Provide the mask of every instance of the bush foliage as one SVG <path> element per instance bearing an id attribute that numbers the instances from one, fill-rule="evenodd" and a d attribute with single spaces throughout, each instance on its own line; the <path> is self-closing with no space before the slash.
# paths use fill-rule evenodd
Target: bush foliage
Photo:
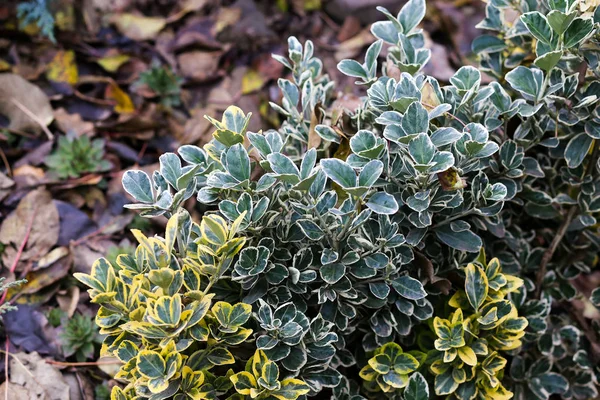
<path id="1" fill-rule="evenodd" d="M 231 105 L 220 120 L 209 118 L 215 129 L 212 140 L 202 148 L 188 144 L 160 157 L 160 168 L 149 177 L 144 171 L 128 171 L 123 178 L 124 189 L 138 202 L 127 206 L 147 217 L 167 216 L 165 237 L 148 237 L 134 229 L 139 244 L 133 255 L 120 255 L 114 264 L 98 259 L 89 275 L 76 275 L 88 287 L 92 301 L 100 306 L 96 320 L 105 336 L 102 351 L 124 362 L 117 376 L 126 386 L 113 388 L 112 399 L 294 399 L 311 397 L 355 400 L 381 397 L 410 400 L 444 397 L 463 399 L 590 399 L 597 396 L 597 366 L 590 341 L 600 330 L 597 326 L 582 326 L 570 314 L 572 300 L 590 301 L 571 284 L 573 279 L 594 269 L 600 245 L 596 217 L 600 209 L 597 141 L 600 137 L 600 9 L 588 2 L 564 0 L 489 0 L 485 19 L 477 27 L 490 31 L 472 43 L 482 65 L 461 67 L 446 86 L 420 72 L 431 56 L 419 25 L 425 14 L 425 0 L 410 0 L 396 16 L 380 7 L 387 20 L 373 24 L 371 31 L 378 40 L 368 48 L 364 61 L 342 60 L 337 68 L 367 90 L 358 107 L 351 109 L 336 100 L 333 85 L 310 43 L 289 38 L 289 57 L 273 56 L 291 71 L 288 79 L 279 79 L 283 102 L 271 105 L 285 118 L 279 130 L 248 132 L 250 115 Z M 201 221 L 194 221 L 183 206 L 191 197 L 209 206 Z M 484 86 L 480 69 L 497 79 Z M 595 290 L 591 301 L 598 306 L 600 293 Z"/>

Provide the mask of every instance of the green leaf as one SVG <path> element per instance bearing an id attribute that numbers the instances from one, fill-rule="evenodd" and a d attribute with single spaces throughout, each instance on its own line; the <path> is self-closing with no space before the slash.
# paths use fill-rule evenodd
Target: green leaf
<path id="1" fill-rule="evenodd" d="M 322 168 L 326 175 L 333 181 L 339 185 L 344 188 L 352 188 L 356 186 L 356 180 L 357 182 L 356 174 L 354 170 L 350 165 L 343 161 L 333 158 L 328 159 L 323 159 L 319 162 Z"/>
<path id="2" fill-rule="evenodd" d="M 534 64 L 543 70 L 548 72 L 557 65 L 561 58 L 563 54 L 563 50 L 559 50 L 555 51 L 549 52 L 535 59 Z"/>
<path id="3" fill-rule="evenodd" d="M 393 370 L 382 376 L 383 381 L 387 384 L 394 388 L 401 388 L 405 387 L 408 383 L 408 374 L 400 374 Z"/>
<path id="4" fill-rule="evenodd" d="M 523 94 L 531 97 L 535 100 L 539 100 L 541 94 L 544 76 L 542 70 L 538 69 L 531 69 L 523 66 L 519 66 L 508 73 L 505 78 L 513 88 Z"/>
<path id="5" fill-rule="evenodd" d="M 366 81 L 368 80 L 368 74 L 364 67 L 359 63 L 357 61 L 348 59 L 344 59 L 338 63 L 337 67 L 339 71 L 348 76 L 354 77 L 361 78 Z"/>
<path id="6" fill-rule="evenodd" d="M 537 11 L 532 12 L 528 12 L 522 15 L 521 15 L 520 19 L 535 38 L 547 44 L 552 44 L 552 29 L 548 21 L 544 15 Z"/>
<path id="7" fill-rule="evenodd" d="M 570 386 L 568 382 L 561 374 L 549 372 L 532 378 L 528 381 L 530 389 L 541 398 L 549 398 L 553 394 L 565 394 Z"/>
<path id="8" fill-rule="evenodd" d="M 593 22 L 591 18 L 575 18 L 565 32 L 563 42 L 565 47 L 568 48 L 576 46 L 580 44 L 593 30 Z"/>
<path id="9" fill-rule="evenodd" d="M 482 268 L 474 264 L 469 264 L 465 269 L 465 291 L 470 304 L 475 309 L 476 313 L 487 297 L 488 291 L 488 280 L 486 275 Z"/>
<path id="10" fill-rule="evenodd" d="M 398 16 L 398 22 L 402 25 L 403 29 L 402 33 L 407 34 L 410 32 L 421 22 L 425 15 L 426 8 L 426 4 L 425 0 L 409 0 L 402 8 Z"/>
<path id="11" fill-rule="evenodd" d="M 482 53 L 493 53 L 501 51 L 506 48 L 506 42 L 502 39 L 496 36 L 488 35 L 482 35 L 474 39 L 471 46 L 473 53 L 477 54 Z"/>
<path id="12" fill-rule="evenodd" d="M 385 192 L 376 192 L 371 196 L 366 204 L 369 209 L 378 214 L 382 214 L 387 215 L 395 214 L 398 210 L 399 206 L 395 198 L 391 195 Z"/>
<path id="13" fill-rule="evenodd" d="M 410 141 L 408 147 L 410 155 L 414 159 L 417 164 L 422 165 L 428 165 L 432 161 L 435 154 L 436 149 L 434 145 L 429 137 L 426 133 L 420 133 L 419 135 Z"/>
<path id="14" fill-rule="evenodd" d="M 363 187 L 371 187 L 377 180 L 381 175 L 383 171 L 383 163 L 378 160 L 371 160 L 365 165 L 359 174 L 358 181 L 358 186 Z"/>
<path id="15" fill-rule="evenodd" d="M 209 350 L 207 356 L 208 361 L 212 364 L 216 366 L 221 365 L 226 365 L 236 363 L 232 353 L 228 349 L 221 347 L 216 347 Z"/>
<path id="16" fill-rule="evenodd" d="M 166 366 L 164 361 L 160 354 L 154 351 L 148 350 L 143 350 L 139 352 L 137 359 L 137 367 L 139 372 L 144 376 L 150 379 L 154 378 L 158 378 L 162 377 L 165 373 Z"/>
<path id="17" fill-rule="evenodd" d="M 442 396 L 450 394 L 456 391 L 459 385 L 454 379 L 452 375 L 452 368 L 450 368 L 441 374 L 435 376 L 435 392 L 438 396 Z"/>
<path id="18" fill-rule="evenodd" d="M 145 203 L 151 203 L 154 201 L 150 178 L 148 176 L 144 171 L 134 170 L 129 170 L 124 173 L 122 180 L 123 189 L 138 201 Z"/>
<path id="19" fill-rule="evenodd" d="M 225 162 L 226 163 L 225 167 L 228 173 L 240 182 L 250 179 L 250 160 L 247 152 L 242 144 L 238 143 L 229 148 L 226 153 Z"/>
<path id="20" fill-rule="evenodd" d="M 177 179 L 182 175 L 181 160 L 176 154 L 172 153 L 165 153 L 159 157 L 160 167 L 160 173 L 170 185 L 176 188 L 177 183 Z"/>
<path id="21" fill-rule="evenodd" d="M 299 397 L 308 393 L 310 390 L 309 386 L 301 380 L 293 378 L 287 378 L 281 381 L 281 388 L 276 391 L 271 393 L 271 395 L 279 400 L 295 400 Z"/>
<path id="22" fill-rule="evenodd" d="M 403 275 L 397 278 L 396 278 L 390 282 L 395 291 L 401 296 L 408 299 L 413 300 L 418 300 L 426 297 L 427 293 L 424 288 L 422 284 L 417 280 L 407 275 Z"/>
<path id="23" fill-rule="evenodd" d="M 243 395 L 250 395 L 252 389 L 258 388 L 256 380 L 252 374 L 248 372 L 244 371 L 233 375 L 230 377 L 231 381 L 234 385 L 235 390 L 239 393 Z"/>
<path id="24" fill-rule="evenodd" d="M 271 167 L 275 173 L 279 175 L 279 178 L 289 183 L 294 184 L 298 183 L 300 180 L 300 172 L 296 165 L 286 156 L 280 153 L 273 153 L 266 156 L 269 162 Z"/>
<path id="25" fill-rule="evenodd" d="M 593 139 L 588 135 L 584 132 L 585 133 L 580 133 L 571 139 L 565 149 L 565 159 L 569 168 L 574 168 L 578 167 L 582 163 L 591 147 L 594 139 Z"/>
<path id="26" fill-rule="evenodd" d="M 302 231 L 306 236 L 308 238 L 312 240 L 320 240 L 324 236 L 324 232 L 322 230 L 317 224 L 310 220 L 306 219 L 302 219 L 297 221 L 298 225 Z"/>
<path id="27" fill-rule="evenodd" d="M 458 250 L 476 253 L 478 253 L 482 245 L 481 238 L 469 230 L 464 230 L 457 232 L 453 231 L 450 226 L 445 225 L 435 229 L 435 233 L 439 240 L 451 247 Z"/>
<path id="28" fill-rule="evenodd" d="M 471 66 L 463 66 L 450 78 L 450 82 L 459 90 L 468 91 L 475 88 L 479 87 L 481 79 L 481 74 L 479 70 Z"/>
<path id="29" fill-rule="evenodd" d="M 346 271 L 346 265 L 339 263 L 332 263 L 321 267 L 319 272 L 321 277 L 325 282 L 329 284 L 333 284 L 337 282 L 345 275 Z"/>
<path id="30" fill-rule="evenodd" d="M 567 14 L 557 10 L 552 10 L 546 17 L 549 24 L 552 28 L 558 35 L 562 35 L 570 25 L 575 17 L 578 14 L 574 12 Z"/>
<path id="31" fill-rule="evenodd" d="M 404 375 L 404 374 L 408 374 L 414 371 L 419 367 L 419 363 L 416 358 L 409 354 L 405 353 L 401 353 L 395 358 L 393 367 L 396 373 Z"/>
<path id="32" fill-rule="evenodd" d="M 404 396 L 405 400 L 429 400 L 429 388 L 425 379 L 421 373 L 416 372 L 411 375 L 409 379 L 408 384 L 404 392 Z"/>

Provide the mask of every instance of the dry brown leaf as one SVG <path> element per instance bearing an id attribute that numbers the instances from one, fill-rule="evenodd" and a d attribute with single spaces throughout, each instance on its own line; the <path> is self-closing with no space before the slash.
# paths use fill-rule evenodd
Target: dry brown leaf
<path id="1" fill-rule="evenodd" d="M 48 363 L 36 352 L 28 354 L 21 352 L 13 355 L 10 360 L 10 380 L 8 388 L 9 392 L 9 399 L 30 400 L 70 400 L 69 386 L 58 369 Z M 3 396 L 5 389 L 6 381 L 0 388 L 0 392 Z M 16 357 L 19 361 L 15 360 Z"/>
<path id="2" fill-rule="evenodd" d="M 83 120 L 80 114 L 69 114 L 64 108 L 60 108 L 54 111 L 54 117 L 59 128 L 63 133 L 74 132 L 78 136 L 86 134 L 93 136 L 94 130 L 94 124 Z"/>
<path id="3" fill-rule="evenodd" d="M 0 75 L 0 114 L 4 115 L 10 120 L 9 129 L 20 130 L 29 130 L 38 133 L 41 131 L 40 123 L 46 127 L 51 123 L 54 117 L 52 108 L 49 100 L 45 93 L 37 86 L 32 84 L 20 76 L 12 73 L 4 73 Z M 33 119 L 20 107 L 16 103 L 20 104 L 32 113 L 36 117 L 37 121 Z"/>
<path id="4" fill-rule="evenodd" d="M 366 45 L 372 43 L 375 39 L 368 28 L 366 28 L 360 32 L 360 33 L 340 44 L 335 54 L 335 58 L 338 62 L 343 59 L 354 59 Z"/>
<path id="5" fill-rule="evenodd" d="M 14 184 L 14 181 L 1 172 L 0 173 L 0 201 L 1 201 L 8 196 L 11 192 L 11 188 Z"/>
<path id="6" fill-rule="evenodd" d="M 27 194 L 19 203 L 16 209 L 4 219 L 0 228 L 0 241 L 7 246 L 1 257 L 5 265 L 10 266 L 15 259 L 18 249 L 25 237 L 28 226 L 32 220 L 31 231 L 26 245 L 20 258 L 17 270 L 22 269 L 26 261 L 34 261 L 47 254 L 57 241 L 59 233 L 59 215 L 50 193 L 43 189 L 37 189 Z"/>
<path id="7" fill-rule="evenodd" d="M 215 75 L 222 52 L 218 51 L 214 52 L 192 51 L 190 52 L 182 53 L 177 58 L 180 70 L 184 76 L 194 80 L 203 81 Z"/>
<path id="8" fill-rule="evenodd" d="M 135 41 L 142 41 L 152 39 L 164 28 L 167 22 L 165 18 L 155 17 L 149 17 L 127 13 L 122 13 L 111 16 L 110 20 L 122 34 Z"/>
<path id="9" fill-rule="evenodd" d="M 192 118 L 188 120 L 185 126 L 183 137 L 176 137 L 182 143 L 199 145 L 207 143 L 211 138 L 212 126 L 208 120 L 203 115 L 207 115 L 212 117 L 216 117 L 216 111 L 212 108 L 204 108 L 193 111 Z"/>

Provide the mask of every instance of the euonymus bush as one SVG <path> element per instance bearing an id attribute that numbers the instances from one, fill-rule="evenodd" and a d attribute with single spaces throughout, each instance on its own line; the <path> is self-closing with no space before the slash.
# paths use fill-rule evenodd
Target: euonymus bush
<path id="1" fill-rule="evenodd" d="M 112 399 L 293 399 L 310 397 L 355 400 L 372 398 L 545 399 L 555 395 L 566 399 L 591 399 L 597 396 L 597 355 L 592 345 L 600 329 L 573 313 L 572 299 L 588 301 L 570 282 L 596 267 L 600 241 L 596 218 L 600 208 L 597 141 L 600 137 L 600 10 L 589 1 L 545 0 L 489 0 L 486 19 L 477 26 L 490 32 L 472 43 L 482 65 L 461 67 L 446 86 L 420 72 L 431 56 L 418 25 L 426 13 L 424 0 L 410 0 L 396 16 L 381 8 L 387 20 L 371 26 L 377 41 L 368 48 L 364 61 L 344 60 L 337 67 L 367 91 L 358 108 L 349 110 L 334 100 L 334 85 L 313 53 L 313 43 L 289 39 L 289 57 L 273 56 L 290 70 L 289 79 L 279 79 L 283 102 L 271 105 L 285 118 L 279 130 L 248 132 L 250 115 L 233 106 L 226 110 L 221 121 L 209 119 L 215 129 L 212 141 L 202 148 L 186 145 L 160 157 L 160 168 L 150 176 L 141 171 L 128 171 L 123 178 L 124 189 L 138 202 L 127 206 L 147 217 L 167 217 L 165 237 L 148 237 L 134 229 L 139 245 L 134 254 L 119 255 L 114 266 L 100 258 L 89 274 L 76 277 L 90 288 L 91 301 L 100 306 L 96 321 L 105 337 L 102 351 L 124 362 L 117 376 L 126 385 L 113 388 Z M 209 208 L 200 221 L 194 221 L 182 206 L 192 197 Z M 496 79 L 484 86 L 480 69 Z M 591 300 L 598 305 L 598 290 Z"/>

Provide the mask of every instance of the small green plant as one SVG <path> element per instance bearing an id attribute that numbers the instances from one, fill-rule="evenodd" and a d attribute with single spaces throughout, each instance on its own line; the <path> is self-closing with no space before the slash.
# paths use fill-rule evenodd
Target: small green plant
<path id="1" fill-rule="evenodd" d="M 49 167 L 50 173 L 61 179 L 70 178 L 76 178 L 86 173 L 99 172 L 108 171 L 111 167 L 111 163 L 104 159 L 104 141 L 100 139 L 91 140 L 87 135 L 78 136 L 70 134 L 58 138 L 58 146 L 54 152 L 46 157 L 45 163 Z"/>
<path id="2" fill-rule="evenodd" d="M 98 328 L 94 322 L 94 319 L 80 314 L 75 314 L 73 317 L 67 320 L 64 326 L 64 330 L 60 335 L 61 342 L 64 356 L 69 357 L 74 355 L 78 362 L 82 362 L 87 360 L 93 358 L 97 344 L 101 343 L 102 340 L 98 332 Z"/>
<path id="3" fill-rule="evenodd" d="M 145 85 L 159 97 L 162 105 L 168 108 L 178 106 L 181 102 L 180 97 L 182 78 L 174 74 L 170 68 L 160 65 L 160 63 L 153 62 L 150 69 L 141 73 L 137 82 L 136 85 Z"/>
<path id="4" fill-rule="evenodd" d="M 52 0 L 31 0 L 22 2 L 17 5 L 17 16 L 20 21 L 20 27 L 22 29 L 31 24 L 35 23 L 39 28 L 41 33 L 53 42 L 55 43 L 56 41 L 54 33 L 55 20 L 53 15 L 49 8 L 49 5 Z"/>
<path id="5" fill-rule="evenodd" d="M 64 311 L 57 307 L 50 309 L 47 314 L 48 321 L 50 325 L 56 328 L 56 327 L 60 326 L 66 314 Z"/>

